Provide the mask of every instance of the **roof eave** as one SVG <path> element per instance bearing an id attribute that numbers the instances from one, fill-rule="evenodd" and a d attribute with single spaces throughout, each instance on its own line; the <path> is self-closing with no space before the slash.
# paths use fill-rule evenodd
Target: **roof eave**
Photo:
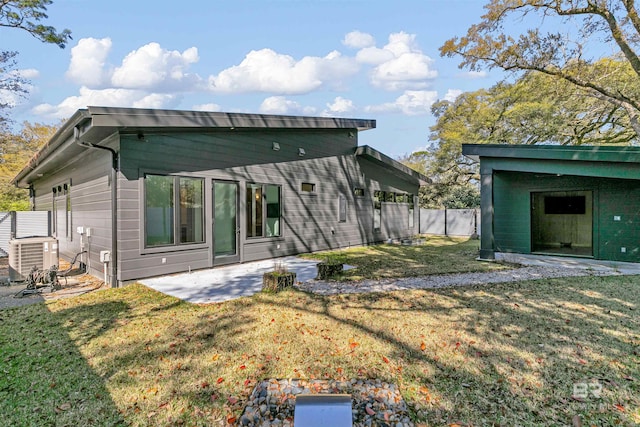
<path id="1" fill-rule="evenodd" d="M 462 154 L 477 161 L 481 158 L 517 158 L 535 160 L 560 160 L 625 163 L 640 163 L 640 147 L 622 146 L 568 146 L 546 145 L 472 144 L 462 144 Z"/>
<path id="2" fill-rule="evenodd" d="M 245 128 L 258 129 L 355 129 L 361 131 L 376 128 L 376 120 L 329 117 L 291 116 L 256 114 L 171 110 L 162 110 L 127 108 L 97 107 L 89 106 L 88 110 L 92 118 L 92 127 L 113 127 L 121 129 L 134 128 L 180 128 L 184 129 L 195 128 L 241 129 Z"/>
<path id="3" fill-rule="evenodd" d="M 15 177 L 10 182 L 18 187 L 24 187 L 29 176 L 38 168 L 45 164 L 54 152 L 74 135 L 74 128 L 91 117 L 87 109 L 81 109 L 76 111 L 72 117 L 65 122 L 45 145 L 35 154 Z"/>
<path id="4" fill-rule="evenodd" d="M 382 153 L 367 145 L 362 145 L 364 146 L 357 147 L 355 151 L 356 156 L 361 156 L 366 158 L 402 173 L 412 181 L 417 183 L 422 186 L 432 183 L 431 179 L 416 171 L 401 163 Z"/>

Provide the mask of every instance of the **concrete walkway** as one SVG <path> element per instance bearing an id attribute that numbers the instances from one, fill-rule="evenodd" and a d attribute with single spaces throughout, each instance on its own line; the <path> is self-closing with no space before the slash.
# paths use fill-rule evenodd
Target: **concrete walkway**
<path id="1" fill-rule="evenodd" d="M 636 275 L 640 274 L 640 263 L 634 263 L 611 261 L 598 260 L 587 258 L 576 258 L 559 256 L 504 253 L 495 253 L 496 260 L 524 265 L 555 268 L 578 269 L 584 269 L 615 274 Z"/>
<path id="2" fill-rule="evenodd" d="M 262 273 L 272 270 L 277 263 L 283 263 L 289 271 L 296 272 L 298 283 L 304 283 L 313 279 L 318 275 L 316 266 L 319 261 L 306 260 L 291 256 L 284 258 L 252 262 L 147 279 L 139 281 L 144 285 L 163 293 L 194 303 L 206 303 L 221 302 L 241 297 L 254 295 L 262 290 Z M 640 264 L 594 260 L 586 258 L 574 258 L 555 256 L 496 253 L 497 260 L 535 267 L 555 269 L 555 276 L 583 275 L 575 269 L 596 271 L 602 274 L 640 274 Z M 390 279 L 379 281 L 367 281 L 356 283 L 311 282 L 299 287 L 311 291 L 318 291 L 318 287 L 327 286 L 329 291 L 320 293 L 337 293 L 343 288 L 358 288 L 361 292 L 405 289 L 403 283 L 424 280 L 429 278 L 410 278 L 408 279 Z M 460 284 L 456 280 L 468 283 L 480 281 L 492 282 L 486 275 L 508 276 L 499 280 L 499 282 L 525 280 L 516 270 L 495 273 L 471 273 L 456 275 L 443 275 L 446 280 Z M 566 274 L 558 273 L 557 269 L 566 270 Z M 345 265 L 345 269 L 354 268 Z M 525 278 L 529 280 L 539 276 Z"/>
<path id="3" fill-rule="evenodd" d="M 276 264 L 285 264 L 287 271 L 295 272 L 297 281 L 304 282 L 315 278 L 317 274 L 316 266 L 320 261 L 307 260 L 295 257 L 281 258 L 233 265 L 173 275 L 141 280 L 140 283 L 160 292 L 194 303 L 205 303 L 220 302 L 245 296 L 250 296 L 262 290 L 262 277 L 263 273 L 273 270 Z"/>

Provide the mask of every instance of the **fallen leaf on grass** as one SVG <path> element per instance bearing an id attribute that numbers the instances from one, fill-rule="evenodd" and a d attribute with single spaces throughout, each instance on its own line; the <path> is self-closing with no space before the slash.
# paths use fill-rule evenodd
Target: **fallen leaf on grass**
<path id="1" fill-rule="evenodd" d="M 235 405 L 238 401 L 238 399 L 236 397 L 232 396 L 231 395 L 228 399 L 228 401 L 231 405 Z"/>
<path id="2" fill-rule="evenodd" d="M 219 359 L 220 355 L 218 354 L 214 354 L 212 357 L 212 361 L 217 361 Z"/>
<path id="3" fill-rule="evenodd" d="M 216 382 L 218 383 L 216 384 L 221 384 L 224 380 L 224 378 L 220 377 L 219 377 Z"/>
<path id="4" fill-rule="evenodd" d="M 582 427 L 582 424 L 581 419 L 579 415 L 575 415 L 572 420 L 573 427 Z"/>
<path id="5" fill-rule="evenodd" d="M 372 407 L 366 406 L 365 409 L 366 413 L 371 416 L 375 415 L 375 411 L 372 411 L 374 410 L 370 408 Z"/>
<path id="6" fill-rule="evenodd" d="M 623 412 L 625 412 L 625 409 L 623 405 L 619 404 L 615 404 L 613 405 L 618 411 Z"/>
<path id="7" fill-rule="evenodd" d="M 64 403 L 56 407 L 55 408 L 56 413 L 60 413 L 64 411 L 71 409 L 71 404 L 69 403 Z"/>
<path id="8" fill-rule="evenodd" d="M 425 343 L 423 341 L 420 346 L 421 351 L 425 351 L 427 347 Z"/>
<path id="9" fill-rule="evenodd" d="M 390 360 L 385 356 L 383 356 L 382 359 L 384 362 L 388 364 L 389 362 L 390 364 Z"/>

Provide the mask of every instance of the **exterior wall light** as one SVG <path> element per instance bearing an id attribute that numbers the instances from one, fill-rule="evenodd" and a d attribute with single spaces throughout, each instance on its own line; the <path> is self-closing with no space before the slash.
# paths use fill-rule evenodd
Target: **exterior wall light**
<path id="1" fill-rule="evenodd" d="M 272 148 L 274 151 L 278 151 L 280 150 L 280 146 L 278 142 L 272 142 Z"/>
<path id="2" fill-rule="evenodd" d="M 305 156 L 306 153 L 304 149 L 303 148 L 299 148 L 298 151 L 299 156 L 301 157 Z"/>

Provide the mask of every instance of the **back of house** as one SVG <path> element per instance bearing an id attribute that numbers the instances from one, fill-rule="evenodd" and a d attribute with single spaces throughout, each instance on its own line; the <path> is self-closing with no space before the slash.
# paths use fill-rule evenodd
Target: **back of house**
<path id="1" fill-rule="evenodd" d="M 70 259 L 80 252 L 91 274 L 101 275 L 106 262 L 111 284 L 116 285 L 146 277 L 328 249 L 367 244 L 410 236 L 418 232 L 418 209 L 414 208 L 419 186 L 429 181 L 423 176 L 368 146 L 358 146 L 358 132 L 376 127 L 374 120 L 96 107 L 90 107 L 75 113 L 45 146 L 14 179 L 17 186 L 30 188 L 32 209 L 53 211 L 53 234 L 58 238 L 61 256 Z"/>

